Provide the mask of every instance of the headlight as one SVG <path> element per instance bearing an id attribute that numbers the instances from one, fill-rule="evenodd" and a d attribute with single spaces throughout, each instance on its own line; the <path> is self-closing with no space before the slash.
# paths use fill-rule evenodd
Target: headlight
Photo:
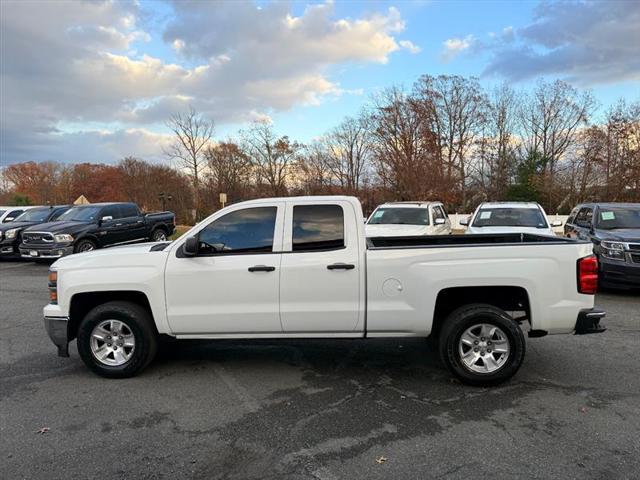
<path id="1" fill-rule="evenodd" d="M 7 230 L 5 234 L 6 235 L 6 239 L 14 239 L 19 231 L 19 229 L 15 228 L 13 229 Z M 0 232 L 0 239 L 1 237 L 2 236 Z"/>
<path id="2" fill-rule="evenodd" d="M 74 240 L 72 236 L 68 234 L 56 234 L 55 233 L 54 238 L 57 243 L 62 243 L 73 242 L 73 240 Z"/>
<path id="3" fill-rule="evenodd" d="M 625 246 L 623 243 L 618 242 L 602 241 L 601 244 L 601 254 L 606 258 L 612 259 L 614 260 L 625 261 L 625 252 L 624 254 Z"/>

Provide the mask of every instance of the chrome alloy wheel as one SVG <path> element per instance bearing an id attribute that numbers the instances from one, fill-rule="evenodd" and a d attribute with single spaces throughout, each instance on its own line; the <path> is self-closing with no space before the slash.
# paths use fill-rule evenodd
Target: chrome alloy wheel
<path id="1" fill-rule="evenodd" d="M 459 340 L 459 354 L 463 364 L 467 369 L 475 373 L 492 373 L 500 369 L 505 363 L 509 357 L 510 353 L 510 343 L 505 333 L 497 326 L 483 323 L 474 325 L 464 331 Z"/>
<path id="2" fill-rule="evenodd" d="M 99 323 L 92 331 L 90 341 L 90 346 L 92 354 L 96 360 L 103 364 L 110 366 L 120 366 L 126 363 L 131 357 L 135 348 L 135 337 L 132 331 L 124 322 L 117 320 L 106 320 Z"/>

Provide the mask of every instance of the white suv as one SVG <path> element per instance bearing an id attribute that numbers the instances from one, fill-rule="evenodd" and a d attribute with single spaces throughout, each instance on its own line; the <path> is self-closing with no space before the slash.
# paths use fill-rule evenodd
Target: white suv
<path id="1" fill-rule="evenodd" d="M 426 235 L 446 235 L 451 234 L 451 223 L 442 203 L 435 201 L 427 202 L 395 202 L 382 204 L 375 209 L 366 222 L 365 230 L 367 237 L 409 236 Z"/>
<path id="2" fill-rule="evenodd" d="M 538 203 L 532 202 L 487 202 L 479 205 L 473 215 L 468 219 L 460 221 L 460 225 L 468 225 L 466 234 L 529 233 L 556 236 L 553 227 L 562 227 L 562 221 L 555 221 L 550 224 L 544 210 Z"/>

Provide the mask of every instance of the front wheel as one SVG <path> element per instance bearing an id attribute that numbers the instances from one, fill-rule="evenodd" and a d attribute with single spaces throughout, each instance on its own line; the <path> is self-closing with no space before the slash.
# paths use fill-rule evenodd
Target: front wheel
<path id="1" fill-rule="evenodd" d="M 75 253 L 80 253 L 92 251 L 96 249 L 97 247 L 95 243 L 91 240 L 87 239 L 82 239 L 76 244 L 75 249 Z"/>
<path id="2" fill-rule="evenodd" d="M 139 305 L 130 302 L 112 301 L 98 306 L 91 310 L 81 322 L 77 336 L 77 346 L 79 354 L 85 364 L 93 371 L 99 375 L 110 378 L 124 378 L 134 376 L 147 366 L 155 356 L 157 349 L 157 337 L 152 325 L 152 320 L 148 312 Z"/>
<path id="3" fill-rule="evenodd" d="M 491 305 L 476 304 L 459 308 L 448 316 L 442 329 L 439 342 L 441 359 L 451 372 L 464 383 L 476 386 L 493 386 L 510 379 L 517 371 L 523 362 L 525 354 L 525 340 L 524 335 L 518 324 L 502 310 Z"/>

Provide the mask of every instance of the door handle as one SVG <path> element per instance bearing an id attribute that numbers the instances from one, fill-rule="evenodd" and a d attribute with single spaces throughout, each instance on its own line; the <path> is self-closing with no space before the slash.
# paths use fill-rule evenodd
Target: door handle
<path id="1" fill-rule="evenodd" d="M 327 269 L 332 270 L 340 270 L 338 269 L 347 270 L 351 270 L 355 268 L 355 265 L 351 264 L 341 263 L 335 263 L 330 265 L 329 266 L 328 264 Z"/>
<path id="2" fill-rule="evenodd" d="M 275 271 L 276 268 L 273 266 L 260 265 L 256 265 L 256 266 L 249 267 L 248 270 L 250 272 L 270 272 Z"/>
<path id="3" fill-rule="evenodd" d="M 124 225 L 121 223 L 116 223 L 115 225 L 116 227 Z"/>

